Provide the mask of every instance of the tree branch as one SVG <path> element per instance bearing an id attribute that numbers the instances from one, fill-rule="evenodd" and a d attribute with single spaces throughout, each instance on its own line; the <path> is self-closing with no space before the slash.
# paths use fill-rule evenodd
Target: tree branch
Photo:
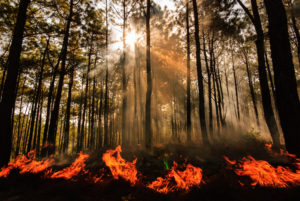
<path id="1" fill-rule="evenodd" d="M 255 25 L 255 21 L 253 16 L 249 10 L 241 1 L 242 0 L 237 0 L 237 1 L 239 4 L 241 6 L 248 16 L 253 24 Z"/>

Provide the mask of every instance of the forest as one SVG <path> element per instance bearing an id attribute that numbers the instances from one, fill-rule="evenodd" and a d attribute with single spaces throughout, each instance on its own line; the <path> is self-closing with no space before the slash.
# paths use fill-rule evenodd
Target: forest
<path id="1" fill-rule="evenodd" d="M 110 189 L 125 189 L 114 198 L 106 196 L 103 200 L 193 200 L 201 195 L 209 194 L 206 200 L 218 200 L 212 189 L 223 189 L 253 200 L 248 194 L 261 195 L 271 189 L 276 200 L 292 199 L 299 196 L 300 178 L 300 31 L 300 0 L 68 0 L 0 0 L 0 145 L 0 187 L 0 196 L 5 200 L 30 200 L 31 194 L 35 194 L 34 200 L 47 200 L 42 193 L 38 195 L 30 189 L 27 194 L 14 195 L 19 191 L 8 194 L 5 189 L 19 182 L 19 189 L 26 189 L 32 177 L 37 185 L 49 180 L 45 188 L 52 185 L 58 188 L 66 182 L 70 182 L 66 195 L 71 194 L 70 189 L 89 188 L 89 182 L 100 185 L 90 192 L 93 196 L 97 188 Z M 246 190 L 240 195 L 236 189 L 254 184 L 263 189 Z M 178 199 L 175 189 L 189 193 Z M 163 173 L 168 179 L 157 178 L 155 182 L 145 185 Z M 238 180 L 241 185 L 232 187 L 230 180 Z M 101 190 L 99 194 L 114 194 L 112 190 Z M 242 200 L 230 194 L 226 194 L 229 200 Z M 266 170 L 266 165 L 259 166 L 259 162 L 267 163 L 271 170 Z M 82 198 L 78 200 L 102 200 L 90 197 Z M 109 175 L 122 181 L 112 181 L 108 179 Z M 222 180 L 229 180 L 225 185 L 216 184 Z M 222 176 L 214 172 L 223 169 Z M 69 200 L 63 196 L 54 200 Z M 290 192 L 281 191 L 280 188 L 288 188 Z M 140 172 L 150 175 L 145 179 Z M 121 157 L 122 148 L 126 159 Z M 237 174 L 230 174 L 228 168 Z M 236 177 L 247 176 L 245 180 Z M 262 174 L 270 176 L 254 177 Z M 252 167 L 247 170 L 246 163 Z M 83 184 L 77 181 L 89 181 Z M 201 188 L 206 183 L 209 187 Z M 10 171 L 18 169 L 19 173 Z M 96 172 L 98 176 L 90 176 Z"/>

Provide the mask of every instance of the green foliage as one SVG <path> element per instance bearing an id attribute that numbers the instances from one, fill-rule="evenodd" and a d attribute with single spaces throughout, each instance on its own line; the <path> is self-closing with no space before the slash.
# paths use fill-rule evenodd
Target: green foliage
<path id="1" fill-rule="evenodd" d="M 245 135 L 243 135 L 243 140 L 246 142 L 253 142 L 258 141 L 259 137 L 261 137 L 261 136 L 260 132 L 256 130 L 252 127 L 252 128 L 247 131 Z"/>

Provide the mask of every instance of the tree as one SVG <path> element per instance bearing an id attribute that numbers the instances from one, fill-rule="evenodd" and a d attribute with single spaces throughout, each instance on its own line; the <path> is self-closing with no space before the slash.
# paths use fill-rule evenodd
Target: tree
<path id="1" fill-rule="evenodd" d="M 151 15 L 150 10 L 151 4 L 151 0 L 147 0 L 146 17 L 146 62 L 147 82 L 146 102 L 145 127 L 145 145 L 147 149 L 151 149 L 152 143 L 152 127 L 151 120 L 152 122 L 151 115 L 151 105 L 152 85 L 151 65 L 150 44 L 150 21 Z"/>
<path id="2" fill-rule="evenodd" d="M 189 3 L 187 0 L 186 5 L 186 28 L 187 34 L 186 32 L 187 48 L 187 97 L 186 101 L 187 121 L 187 142 L 188 144 L 191 143 L 191 88 L 190 90 L 191 83 L 190 64 L 190 34 L 189 15 Z"/>
<path id="3" fill-rule="evenodd" d="M 30 3 L 30 0 L 21 0 L 19 4 L 18 14 L 15 25 L 10 49 L 8 58 L 7 63 L 7 77 L 4 86 L 2 97 L 0 104 L 0 109 L 1 113 L 0 115 L 2 132 L 0 140 L 0 150 L 1 154 L 0 159 L 0 167 L 8 163 L 10 158 L 12 142 L 12 114 L 13 108 L 15 103 L 16 95 L 15 93 L 17 84 L 17 78 L 19 73 L 20 67 L 20 55 L 22 50 L 22 46 L 24 31 L 25 24 L 27 16 L 26 14 L 28 7 Z"/>
<path id="4" fill-rule="evenodd" d="M 257 102 L 254 89 L 252 78 L 252 74 L 251 74 L 249 61 L 248 54 L 249 50 L 245 47 L 242 49 L 243 57 L 244 55 L 244 60 L 246 68 L 247 75 L 248 79 L 248 83 L 250 91 L 251 98 L 253 105 L 254 110 L 256 119 L 257 120 L 257 124 L 258 126 L 260 125 L 259 120 L 259 116 L 257 106 Z"/>
<path id="5" fill-rule="evenodd" d="M 274 71 L 276 103 L 279 115 L 281 125 L 284 135 L 287 150 L 292 153 L 296 154 L 300 157 L 300 149 L 299 145 L 300 139 L 300 106 L 299 97 L 297 91 L 297 86 L 294 67 L 292 59 L 287 23 L 286 11 L 281 0 L 264 0 L 265 7 L 267 11 L 269 24 L 269 33 L 271 49 L 271 53 Z"/>
<path id="6" fill-rule="evenodd" d="M 73 14 L 73 0 L 70 0 L 69 15 L 67 20 L 67 24 L 65 30 L 62 48 L 61 53 L 61 60 L 62 64 L 61 65 L 59 81 L 58 85 L 57 94 L 55 100 L 54 107 L 51 114 L 51 118 L 49 127 L 48 140 L 49 143 L 53 144 L 53 146 L 49 147 L 49 154 L 53 154 L 55 151 L 56 135 L 58 119 L 60 102 L 64 80 L 67 55 L 69 39 L 69 37 L 71 25 Z"/>
<path id="7" fill-rule="evenodd" d="M 196 53 L 196 60 L 198 84 L 199 100 L 199 113 L 201 128 L 202 137 L 204 145 L 205 144 L 209 144 L 207 133 L 206 123 L 205 118 L 205 111 L 204 94 L 203 79 L 201 63 L 200 50 L 201 46 L 200 48 L 199 28 L 198 13 L 198 8 L 197 1 L 195 0 L 193 0 L 193 7 L 194 19 L 195 33 Z"/>
<path id="8" fill-rule="evenodd" d="M 269 129 L 274 145 L 275 148 L 278 148 L 280 146 L 280 142 L 279 133 L 275 118 L 274 112 L 272 107 L 271 98 L 270 92 L 268 84 L 266 68 L 265 63 L 265 56 L 264 35 L 260 17 L 256 0 L 251 0 L 252 11 L 252 15 L 249 9 L 239 0 L 237 0 L 246 13 L 248 17 L 249 17 L 255 28 L 256 34 L 256 43 L 255 41 L 257 51 L 258 65 L 260 85 L 262 100 L 264 114 L 265 120 Z"/>

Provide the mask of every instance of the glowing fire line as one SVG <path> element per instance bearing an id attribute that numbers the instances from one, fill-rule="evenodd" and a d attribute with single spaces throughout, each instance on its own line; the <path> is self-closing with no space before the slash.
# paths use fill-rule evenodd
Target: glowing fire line
<path id="1" fill-rule="evenodd" d="M 272 157 L 284 156 L 290 159 L 295 167 L 295 171 L 288 167 L 281 167 L 283 166 L 274 167 L 266 161 L 261 160 L 257 160 L 250 156 L 245 157 L 237 161 L 231 160 L 225 156 L 224 157 L 228 164 L 238 176 L 248 176 L 252 181 L 252 186 L 260 185 L 259 186 L 278 188 L 287 188 L 293 186 L 300 185 L 300 159 L 294 155 L 282 150 L 278 153 L 273 153 L 270 145 L 266 145 L 266 149 Z M 62 170 L 56 171 L 49 168 L 54 164 L 54 160 L 51 156 L 49 159 L 39 161 L 35 160 L 35 151 L 31 151 L 26 155 L 19 157 L 9 163 L 6 167 L 2 167 L 0 171 L 0 177 L 7 178 L 13 169 L 18 169 L 20 174 L 31 173 L 35 174 L 40 173 L 44 173 L 44 178 L 60 178 L 68 180 L 75 180 L 80 175 L 84 175 L 87 181 L 98 183 L 102 182 L 103 174 L 103 168 L 99 175 L 93 176 L 89 171 L 85 169 L 87 160 L 90 156 L 81 152 L 79 154 L 75 161 L 68 167 Z M 178 190 L 183 190 L 187 192 L 193 187 L 198 186 L 203 183 L 203 178 L 202 169 L 189 164 L 186 165 L 185 170 L 181 171 L 177 170 L 178 165 L 175 161 L 172 167 L 164 178 L 158 177 L 155 181 L 145 186 L 157 192 L 166 194 Z M 102 158 L 108 168 L 109 168 L 114 179 L 122 178 L 134 185 L 138 182 L 138 179 L 136 166 L 137 158 L 132 162 L 127 161 L 121 157 L 122 148 L 120 145 L 113 150 L 108 150 L 103 154 Z M 239 181 L 242 186 L 246 185 Z M 167 160 L 163 162 L 167 165 Z"/>
<path id="2" fill-rule="evenodd" d="M 260 160 L 256 160 L 251 156 L 245 157 L 238 161 L 233 161 L 229 160 L 225 155 L 224 158 L 228 163 L 234 170 L 235 173 L 239 176 L 249 176 L 253 182 L 251 185 L 254 186 L 259 185 L 265 187 L 281 188 L 285 188 L 296 185 L 300 185 L 300 170 L 296 170 L 294 173 L 289 167 L 285 167 L 279 166 L 275 168 L 266 161 Z"/>

